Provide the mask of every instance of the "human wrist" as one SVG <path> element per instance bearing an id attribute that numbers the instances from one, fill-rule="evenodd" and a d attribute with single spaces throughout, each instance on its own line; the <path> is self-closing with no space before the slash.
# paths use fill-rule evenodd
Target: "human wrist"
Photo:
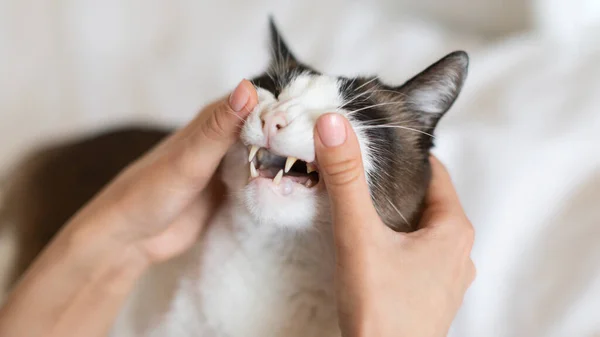
<path id="1" fill-rule="evenodd" d="M 124 301 L 149 265 L 147 261 L 134 245 L 127 244 L 111 237 L 110 229 L 102 230 L 101 226 L 95 226 L 93 221 L 80 221 L 75 219 L 63 228 L 46 250 L 37 259 L 13 290 L 0 312 L 0 335 L 12 335 L 16 332 L 27 335 L 70 336 L 95 336 L 94 329 L 104 331 L 111 326 Z M 19 313 L 28 311 L 27 321 Z M 37 322 L 34 326 L 29 323 L 32 319 Z"/>

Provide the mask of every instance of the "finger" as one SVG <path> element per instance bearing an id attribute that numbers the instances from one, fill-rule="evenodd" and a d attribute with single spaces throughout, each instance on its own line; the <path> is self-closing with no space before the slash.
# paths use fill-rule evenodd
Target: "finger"
<path id="1" fill-rule="evenodd" d="M 199 114 L 197 118 L 174 136 L 174 141 L 169 145 L 168 158 L 164 163 L 170 166 L 175 177 L 181 180 L 184 185 L 201 187 L 205 185 L 213 174 L 225 153 L 238 138 L 240 130 L 246 117 L 254 108 L 258 101 L 257 93 L 253 85 L 247 80 L 242 80 L 227 100 L 223 99 L 212 104 L 205 108 Z"/>
<path id="2" fill-rule="evenodd" d="M 446 225 L 461 226 L 458 230 L 455 228 L 451 230 L 454 234 L 459 235 L 466 232 L 465 237 L 472 232 L 472 226 L 463 209 L 450 176 L 447 170 L 441 162 L 435 156 L 430 156 L 430 160 L 432 176 L 425 200 L 425 208 L 420 223 L 420 228 L 446 226 Z"/>
<path id="3" fill-rule="evenodd" d="M 374 218 L 378 218 L 371 199 L 365 175 L 359 143 L 357 137 L 347 119 L 339 114 L 332 113 L 320 116 L 315 129 L 315 147 L 320 175 L 324 180 L 330 199 L 334 223 L 334 230 L 344 232 L 348 229 L 358 229 L 368 223 L 372 224 Z"/>
<path id="4" fill-rule="evenodd" d="M 217 179 L 212 179 L 213 186 L 202 191 L 198 197 L 183 210 L 167 228 L 159 234 L 153 236 L 137 244 L 141 251 L 148 259 L 151 263 L 161 262 L 168 258 L 178 255 L 191 247 L 197 241 L 209 220 L 214 214 L 223 200 L 225 192 L 221 182 Z"/>
<path id="5" fill-rule="evenodd" d="M 432 176 L 426 197 L 426 203 L 428 206 L 433 206 L 454 207 L 460 203 L 454 187 L 449 173 L 445 167 L 434 155 L 430 156 L 430 161 Z"/>
<path id="6" fill-rule="evenodd" d="M 467 265 L 467 281 L 468 285 L 466 286 L 470 286 L 474 281 L 476 277 L 477 273 L 476 267 L 472 259 L 469 259 Z"/>
<path id="7" fill-rule="evenodd" d="M 161 224 L 170 223 L 207 184 L 215 172 L 222 158 L 230 147 L 237 139 L 239 130 L 250 111 L 254 109 L 258 101 L 256 91 L 249 81 L 243 80 L 236 88 L 228 99 L 222 99 L 210 105 L 201 111 L 198 116 L 183 129 L 174 134 L 127 170 L 120 180 L 121 204 L 120 210 L 131 221 Z"/>

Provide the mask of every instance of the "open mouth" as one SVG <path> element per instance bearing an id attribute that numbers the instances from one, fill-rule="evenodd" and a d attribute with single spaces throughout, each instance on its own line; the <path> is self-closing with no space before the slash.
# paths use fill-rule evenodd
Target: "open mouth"
<path id="1" fill-rule="evenodd" d="M 251 146 L 249 150 L 250 175 L 251 179 L 262 177 L 272 179 L 274 184 L 278 185 L 284 176 L 296 183 L 300 184 L 308 188 L 311 188 L 317 185 L 319 181 L 319 174 L 315 164 L 306 162 L 293 157 L 284 157 L 273 154 L 266 149 L 255 146 Z"/>

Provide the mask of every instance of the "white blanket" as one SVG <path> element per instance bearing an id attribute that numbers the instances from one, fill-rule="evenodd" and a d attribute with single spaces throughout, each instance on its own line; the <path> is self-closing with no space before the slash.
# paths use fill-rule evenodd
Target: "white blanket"
<path id="1" fill-rule="evenodd" d="M 477 229 L 473 256 L 479 273 L 452 328 L 451 336 L 471 337 L 516 336 L 600 336 L 600 149 L 600 13 L 598 0 L 564 0 L 508 1 L 513 7 L 499 14 L 499 1 L 480 2 L 475 13 L 465 0 L 422 1 L 416 12 L 436 21 L 416 20 L 401 2 L 369 3 L 312 0 L 282 5 L 274 1 L 231 0 L 226 2 L 122 0 L 35 1 L 25 0 L 0 0 L 0 173 L 24 151 L 40 141 L 84 133 L 124 122 L 140 121 L 178 125 L 190 119 L 201 105 L 228 91 L 242 77 L 260 73 L 268 61 L 266 14 L 274 13 L 282 31 L 297 56 L 321 70 L 336 74 L 375 73 L 396 84 L 454 49 L 466 49 L 471 55 L 470 75 L 459 101 L 439 126 L 436 152 L 449 167 L 467 212 Z M 530 30 L 498 39 L 498 33 L 529 26 Z"/>

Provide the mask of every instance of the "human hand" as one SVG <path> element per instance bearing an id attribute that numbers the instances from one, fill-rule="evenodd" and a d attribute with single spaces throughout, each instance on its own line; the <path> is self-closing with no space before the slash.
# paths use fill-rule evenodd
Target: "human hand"
<path id="1" fill-rule="evenodd" d="M 358 141 L 350 125 L 342 115 L 328 114 L 318 120 L 315 134 L 315 146 L 320 168 L 331 202 L 337 266 L 336 274 L 337 297 L 340 327 L 344 337 L 367 336 L 386 336 L 437 337 L 445 336 L 462 302 L 465 293 L 475 277 L 475 268 L 470 256 L 474 236 L 473 229 L 462 208 L 448 173 L 438 160 L 431 156 L 432 178 L 426 198 L 424 213 L 421 219 L 419 230 L 411 233 L 397 233 L 385 226 L 373 206 L 365 177 Z"/>
<path id="2" fill-rule="evenodd" d="M 224 194 L 219 181 L 213 176 L 222 158 L 237 138 L 237 131 L 258 100 L 254 86 L 244 79 L 227 99 L 222 99 L 208 106 L 184 128 L 176 132 L 127 168 L 69 221 L 27 271 L 0 309 L 0 336 L 106 336 L 123 303 L 144 271 L 152 264 L 171 258 L 189 248 L 197 239 L 199 234 Z"/>
<path id="3" fill-rule="evenodd" d="M 224 98 L 206 107 L 187 126 L 173 134 L 155 148 L 127 168 L 89 204 L 85 207 L 69 222 L 67 229 L 79 232 L 82 242 L 89 242 L 89 237 L 96 237 L 99 231 L 108 232 L 120 243 L 135 246 L 150 263 L 166 260 L 182 252 L 192 245 L 224 194 L 223 187 L 218 179 L 212 178 L 222 158 L 230 147 L 237 139 L 237 134 L 243 121 L 259 101 L 254 87 L 248 80 L 242 80 L 228 99 Z"/>

